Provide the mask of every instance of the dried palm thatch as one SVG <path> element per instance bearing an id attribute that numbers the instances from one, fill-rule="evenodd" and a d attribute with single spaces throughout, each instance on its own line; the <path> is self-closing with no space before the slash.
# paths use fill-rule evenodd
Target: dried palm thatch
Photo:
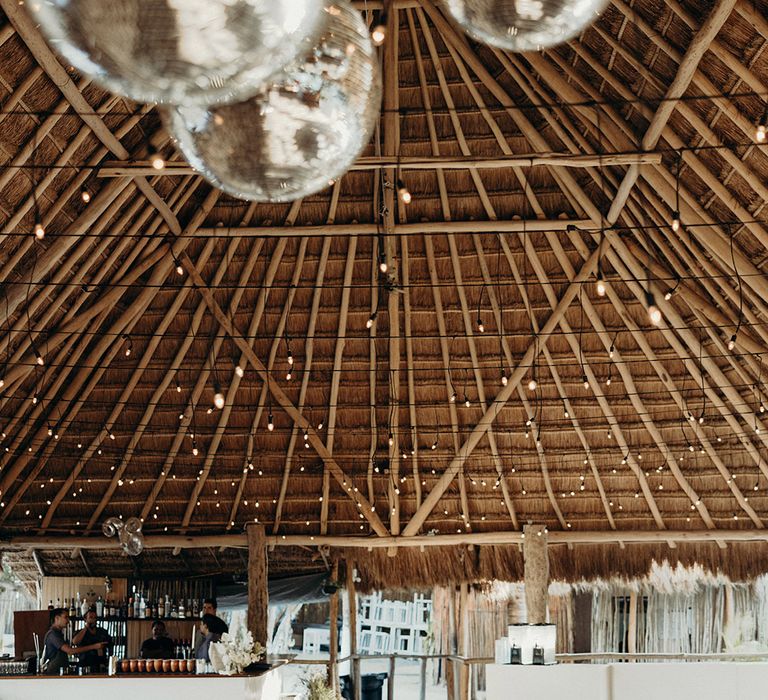
<path id="1" fill-rule="evenodd" d="M 391 35 L 382 52 L 385 97 L 380 128 L 359 166 L 327 190 L 293 205 L 250 205 L 213 190 L 178 159 L 154 109 L 130 103 L 62 67 L 17 3 L 0 0 L 6 15 L 0 28 L 0 220 L 0 354 L 4 384 L 0 404 L 0 525 L 3 537 L 95 535 L 107 515 L 140 516 L 149 535 L 235 533 L 258 518 L 275 535 L 318 536 L 510 531 L 530 521 L 563 531 L 621 531 L 706 530 L 764 529 L 768 481 L 763 354 L 766 347 L 768 153 L 754 139 L 768 96 L 768 25 L 764 1 L 617 0 L 579 40 L 540 54 L 510 55 L 470 42 L 431 0 L 393 4 Z M 552 551 L 552 574 L 573 577 L 646 571 L 651 554 L 673 555 L 749 576 L 763 565 L 762 544 L 660 548 L 606 546 Z M 370 582 L 421 583 L 520 576 L 519 554 L 513 547 L 366 555 Z M 391 190 L 398 159 L 414 201 L 405 208 Z M 145 161 L 154 150 L 167 157 L 166 171 L 148 174 Z M 648 321 L 649 292 L 663 314 L 660 328 Z M 225 389 L 225 409 L 209 411 L 216 383 Z M 598 272 L 609 286 L 603 298 L 593 288 Z M 41 242 L 30 234 L 39 219 L 48 233 Z M 673 212 L 679 211 L 683 228 L 672 231 Z M 296 362 L 287 381 L 288 351 Z"/>

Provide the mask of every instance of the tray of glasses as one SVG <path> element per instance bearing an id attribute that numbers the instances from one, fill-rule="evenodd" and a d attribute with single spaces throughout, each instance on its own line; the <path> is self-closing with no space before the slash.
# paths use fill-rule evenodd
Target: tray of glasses
<path id="1" fill-rule="evenodd" d="M 0 676 L 25 675 L 28 673 L 29 663 L 26 661 L 0 661 Z"/>

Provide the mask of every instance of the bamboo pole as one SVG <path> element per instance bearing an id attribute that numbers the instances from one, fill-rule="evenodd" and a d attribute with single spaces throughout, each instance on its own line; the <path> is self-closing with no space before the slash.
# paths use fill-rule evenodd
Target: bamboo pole
<path id="1" fill-rule="evenodd" d="M 361 157 L 350 168 L 351 172 L 374 171 L 399 167 L 402 171 L 444 170 L 527 168 L 553 165 L 579 169 L 598 166 L 610 166 L 660 164 L 662 160 L 661 152 L 635 152 L 612 153 L 601 156 L 561 153 L 539 153 L 508 155 L 500 157 L 466 156 L 459 157 L 434 155 L 425 157 L 403 156 L 399 159 L 391 155 Z M 150 161 L 144 160 L 127 161 L 106 161 L 96 172 L 97 176 L 104 178 L 150 176 L 158 174 Z M 196 170 L 184 161 L 167 162 L 163 172 L 163 177 L 176 177 L 197 174 Z"/>
<path id="2" fill-rule="evenodd" d="M 357 656 L 358 652 L 358 640 L 357 636 L 358 628 L 357 618 L 358 608 L 358 603 L 354 575 L 354 560 L 348 558 L 345 563 L 346 571 L 346 584 L 349 606 L 349 620 L 348 620 L 350 640 L 351 672 L 352 684 L 354 691 L 354 696 L 353 700 L 359 700 L 361 696 L 361 685 L 360 660 Z"/>
<path id="3" fill-rule="evenodd" d="M 338 697 L 340 686 L 338 668 L 338 650 L 339 646 L 338 629 L 339 603 L 339 588 L 337 588 L 330 597 L 329 627 L 330 631 L 328 671 L 328 681 L 331 689 L 335 691 Z M 334 562 L 332 573 L 333 581 L 338 583 L 339 573 L 339 566 L 338 560 Z"/>

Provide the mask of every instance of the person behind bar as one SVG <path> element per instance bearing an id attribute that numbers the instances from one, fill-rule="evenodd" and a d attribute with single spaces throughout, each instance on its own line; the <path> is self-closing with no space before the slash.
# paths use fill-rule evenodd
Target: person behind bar
<path id="1" fill-rule="evenodd" d="M 201 660 L 210 661 L 209 651 L 211 643 L 218 642 L 223 634 L 228 630 L 226 623 L 220 618 L 214 615 L 208 614 L 204 614 L 200 622 L 201 639 L 195 650 L 195 658 Z"/>
<path id="2" fill-rule="evenodd" d="M 143 642 L 140 649 L 140 657 L 143 659 L 170 659 L 174 657 L 174 645 L 173 640 L 166 635 L 166 629 L 164 623 L 159 620 L 155 620 L 152 625 L 152 637 Z"/>
<path id="3" fill-rule="evenodd" d="M 101 652 L 107 644 L 103 642 L 96 642 L 88 645 L 77 647 L 66 642 L 63 631 L 69 625 L 69 611 L 63 608 L 56 608 L 50 612 L 52 624 L 45 636 L 42 668 L 44 673 L 50 675 L 58 675 L 61 669 L 68 667 L 69 655 L 85 653 L 92 651 Z"/>
<path id="4" fill-rule="evenodd" d="M 111 647 L 112 643 L 112 639 L 106 629 L 97 625 L 97 610 L 93 607 L 86 612 L 85 619 L 85 626 L 72 638 L 72 643 L 80 649 L 84 646 L 89 646 L 98 643 L 102 643 L 107 647 Z M 104 651 L 104 645 L 100 649 L 82 652 L 78 654 L 80 666 L 89 668 L 94 672 L 99 670 L 99 668 L 106 665 L 106 657 Z"/>
<path id="5" fill-rule="evenodd" d="M 212 615 L 218 617 L 217 608 L 217 602 L 216 598 L 210 597 L 203 600 L 202 615 Z M 228 625 L 224 621 L 219 618 L 225 626 L 224 632 L 228 632 Z"/>

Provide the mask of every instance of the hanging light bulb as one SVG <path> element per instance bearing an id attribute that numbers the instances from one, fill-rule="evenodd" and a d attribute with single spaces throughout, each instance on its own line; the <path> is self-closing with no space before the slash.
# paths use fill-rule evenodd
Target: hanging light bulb
<path id="1" fill-rule="evenodd" d="M 199 452 L 199 450 L 197 446 L 195 441 L 193 441 L 192 452 L 193 456 L 198 456 Z"/>
<path id="2" fill-rule="evenodd" d="M 394 446 L 394 436 L 392 432 L 390 432 L 388 438 L 388 443 L 390 447 Z"/>
<path id="3" fill-rule="evenodd" d="M 477 321 L 477 325 L 478 331 L 481 333 L 485 333 L 485 328 L 481 317 L 478 313 Z"/>
<path id="4" fill-rule="evenodd" d="M 535 391 L 537 387 L 537 383 L 536 379 L 533 377 L 529 380 L 528 385 L 528 389 L 531 391 Z"/>
<path id="5" fill-rule="evenodd" d="M 220 410 L 224 408 L 225 402 L 225 398 L 220 386 L 217 381 L 214 385 L 214 404 L 216 408 Z"/>
<path id="6" fill-rule="evenodd" d="M 272 412 L 270 411 L 268 415 L 268 422 L 267 427 L 270 432 L 274 431 L 274 421 Z"/>
<path id="7" fill-rule="evenodd" d="M 564 408 L 564 417 L 569 420 L 570 416 L 569 412 L 567 408 L 568 407 Z"/>
<path id="8" fill-rule="evenodd" d="M 37 240 L 42 240 L 45 236 L 46 232 L 44 227 L 42 223 L 36 222 L 34 226 L 34 234 Z"/>
<path id="9" fill-rule="evenodd" d="M 729 351 L 733 351 L 735 348 L 737 339 L 737 335 L 738 334 L 734 333 L 729 340 L 727 344 L 727 347 Z"/>
<path id="10" fill-rule="evenodd" d="M 379 269 L 382 273 L 386 273 L 388 270 L 388 264 L 384 255 L 382 254 L 379 259 Z"/>
<path id="11" fill-rule="evenodd" d="M 324 424 L 323 420 L 321 420 L 318 425 L 317 428 L 318 431 L 322 430 L 324 426 Z"/>
<path id="12" fill-rule="evenodd" d="M 412 202 L 412 196 L 410 192 L 402 179 L 398 179 L 397 184 L 397 190 L 398 196 L 400 200 L 403 204 L 408 205 Z"/>
<path id="13" fill-rule="evenodd" d="M 598 270 L 597 276 L 596 289 L 598 296 L 603 297 L 607 294 L 607 286 L 605 280 L 603 276 L 602 270 Z"/>
<path id="14" fill-rule="evenodd" d="M 662 321 L 662 315 L 660 309 L 656 306 L 655 299 L 651 291 L 647 289 L 645 296 L 649 319 L 653 325 L 660 326 Z"/>
<path id="15" fill-rule="evenodd" d="M 587 376 L 584 374 L 582 378 L 584 388 L 587 389 L 589 389 L 589 382 Z"/>
<path id="16" fill-rule="evenodd" d="M 671 227 L 673 232 L 678 232 L 681 226 L 680 215 L 679 211 L 675 211 L 672 216 Z"/>
<path id="17" fill-rule="evenodd" d="M 465 400 L 464 402 L 466 407 L 468 408 L 472 405 L 471 404 L 470 400 L 466 394 L 465 396 Z"/>
<path id="18" fill-rule="evenodd" d="M 508 378 L 504 369 L 502 369 L 501 378 L 501 380 L 502 386 L 506 387 L 508 384 Z"/>
<path id="19" fill-rule="evenodd" d="M 615 352 L 615 347 L 612 343 L 609 349 L 609 358 L 612 359 L 613 359 Z"/>
<path id="20" fill-rule="evenodd" d="M 286 379 L 287 381 L 291 381 L 292 377 L 292 371 L 290 367 L 286 373 Z"/>
<path id="21" fill-rule="evenodd" d="M 387 20 L 386 13 L 381 13 L 378 21 L 371 31 L 371 40 L 375 46 L 381 46 L 386 39 L 387 29 Z"/>
<path id="22" fill-rule="evenodd" d="M 158 152 L 150 156 L 150 162 L 153 169 L 160 171 L 164 169 L 166 164 L 164 158 Z"/>
<path id="23" fill-rule="evenodd" d="M 768 135 L 768 106 L 766 106 L 766 110 L 764 111 L 763 115 L 757 124 L 755 134 L 755 138 L 756 142 L 761 144 L 766 142 Z"/>
<path id="24" fill-rule="evenodd" d="M 287 352 L 287 361 L 289 365 L 293 366 L 294 362 L 293 354 L 292 353 L 290 349 L 288 349 Z"/>
<path id="25" fill-rule="evenodd" d="M 437 449 L 438 445 L 438 441 L 437 439 L 432 443 L 431 448 L 432 452 L 433 451 Z"/>
<path id="26" fill-rule="evenodd" d="M 366 323 L 366 327 L 367 329 L 371 329 L 375 322 L 377 317 L 377 312 L 373 312 L 368 319 Z"/>
<path id="27" fill-rule="evenodd" d="M 458 397 L 456 392 L 454 391 L 449 399 L 450 403 L 456 403 Z"/>
<path id="28" fill-rule="evenodd" d="M 42 366 L 44 365 L 44 359 L 42 355 L 36 350 L 35 351 L 35 356 L 37 365 Z"/>
<path id="29" fill-rule="evenodd" d="M 180 383 L 177 380 L 176 385 L 176 392 L 179 393 L 182 391 Z"/>
<path id="30" fill-rule="evenodd" d="M 174 258 L 175 263 L 175 267 L 176 273 L 181 277 L 184 273 L 184 269 L 180 262 Z"/>
<path id="31" fill-rule="evenodd" d="M 83 189 L 81 192 L 81 200 L 85 203 L 89 203 L 91 200 L 91 195 L 89 191 L 87 189 Z"/>
<path id="32" fill-rule="evenodd" d="M 244 369 L 239 365 L 238 364 L 235 368 L 235 374 L 241 379 L 244 375 Z"/>

